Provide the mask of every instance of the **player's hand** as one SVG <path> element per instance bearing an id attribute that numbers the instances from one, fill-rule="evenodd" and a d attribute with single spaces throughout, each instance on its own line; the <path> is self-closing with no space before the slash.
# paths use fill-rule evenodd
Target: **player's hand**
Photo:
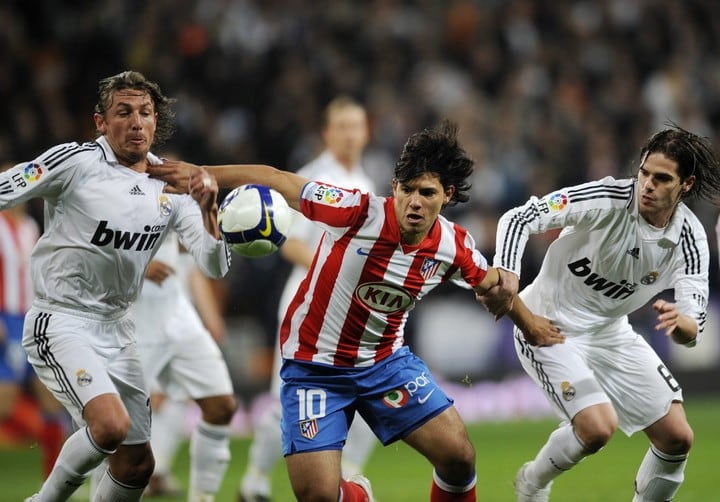
<path id="1" fill-rule="evenodd" d="M 197 168 L 193 169 L 189 181 L 189 193 L 198 203 L 203 212 L 210 212 L 217 209 L 216 205 L 219 188 L 215 177 L 211 175 L 203 168 L 195 166 Z"/>
<path id="2" fill-rule="evenodd" d="M 149 264 L 145 272 L 145 278 L 159 285 L 161 285 L 171 274 L 176 273 L 174 269 L 166 263 L 159 260 L 152 260 Z"/>
<path id="3" fill-rule="evenodd" d="M 519 289 L 519 279 L 517 275 L 509 271 L 498 268 L 497 270 L 500 277 L 498 284 L 489 289 L 484 295 L 476 295 L 477 300 L 483 304 L 487 310 L 495 316 L 495 320 L 498 320 L 512 309 L 514 299 Z"/>
<path id="4" fill-rule="evenodd" d="M 527 343 L 534 346 L 546 347 L 565 342 L 565 336 L 561 334 L 559 329 L 550 320 L 542 316 L 532 315 L 532 322 L 520 329 L 521 330 Z"/>
<path id="5" fill-rule="evenodd" d="M 652 307 L 658 314 L 657 318 L 658 322 L 655 326 L 656 331 L 664 331 L 666 336 L 671 336 L 672 334 L 678 327 L 681 315 L 676 304 L 658 298 L 653 304 Z"/>
<path id="6" fill-rule="evenodd" d="M 166 183 L 164 191 L 168 193 L 190 193 L 190 181 L 192 174 L 200 170 L 198 166 L 186 162 L 163 159 L 163 163 L 149 166 L 147 170 L 150 177 L 160 179 Z"/>

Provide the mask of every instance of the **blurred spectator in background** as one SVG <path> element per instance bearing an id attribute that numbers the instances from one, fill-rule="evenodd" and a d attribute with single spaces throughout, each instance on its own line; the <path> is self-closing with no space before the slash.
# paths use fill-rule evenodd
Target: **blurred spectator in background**
<path id="1" fill-rule="evenodd" d="M 336 186 L 353 188 L 374 192 L 375 186 L 361 165 L 362 154 L 369 137 L 366 111 L 359 103 L 347 96 L 340 96 L 333 99 L 325 109 L 322 136 L 325 148 L 319 156 L 299 170 L 298 174 L 308 179 L 321 181 Z M 275 344 L 271 385 L 272 404 L 260 418 L 255 428 L 255 436 L 250 448 L 248 463 L 240 488 L 241 502 L 259 502 L 270 499 L 271 474 L 275 465 L 282 455 L 280 421 L 282 414 L 280 399 L 280 370 L 282 363 L 278 333 Z M 295 219 L 287 240 L 280 250 L 283 257 L 294 265 L 281 296 L 278 308 L 278 318 L 281 323 L 288 306 L 305 276 L 324 232 L 322 228 L 295 211 Z M 361 472 L 377 441 L 372 431 L 357 412 L 343 449 L 342 460 L 343 477 L 347 479 Z"/>

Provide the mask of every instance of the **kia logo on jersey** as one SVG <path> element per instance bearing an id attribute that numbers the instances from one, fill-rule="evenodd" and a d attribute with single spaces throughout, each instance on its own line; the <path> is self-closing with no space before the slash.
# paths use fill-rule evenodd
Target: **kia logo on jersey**
<path id="1" fill-rule="evenodd" d="M 413 304 L 413 299 L 407 291 L 401 288 L 384 283 L 374 282 L 359 285 L 355 290 L 355 294 L 356 298 L 370 309 L 376 311 L 383 313 L 392 313 L 401 310 L 405 310 Z"/>

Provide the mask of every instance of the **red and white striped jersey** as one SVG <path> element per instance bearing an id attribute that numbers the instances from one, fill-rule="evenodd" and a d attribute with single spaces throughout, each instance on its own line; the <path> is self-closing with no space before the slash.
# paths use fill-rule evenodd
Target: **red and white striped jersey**
<path id="1" fill-rule="evenodd" d="M 39 226 L 32 217 L 26 214 L 18 218 L 10 216 L 7 211 L 0 212 L 0 312 L 19 315 L 24 315 L 29 308 L 33 297 L 33 290 L 30 269 L 30 254 L 39 237 Z"/>
<path id="2" fill-rule="evenodd" d="M 439 216 L 428 235 L 419 245 L 409 246 L 401 243 L 400 229 L 395 215 L 393 198 L 340 188 L 318 182 L 310 182 L 304 187 L 300 201 L 303 214 L 327 230 L 318 247 L 312 264 L 289 306 L 280 331 L 283 358 L 341 367 L 368 367 L 389 356 L 404 345 L 404 328 L 409 312 L 422 297 L 438 285 L 449 280 L 466 287 L 474 287 L 482 281 L 487 271 L 487 259 L 476 249 L 474 240 L 465 229 Z"/>

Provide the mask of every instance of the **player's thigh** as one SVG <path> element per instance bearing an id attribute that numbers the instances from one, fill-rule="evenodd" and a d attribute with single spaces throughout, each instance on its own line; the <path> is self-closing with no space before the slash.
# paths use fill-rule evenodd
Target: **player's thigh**
<path id="1" fill-rule="evenodd" d="M 155 378 L 164 392 L 174 399 L 180 400 L 188 398 L 198 399 L 215 396 L 233 395 L 233 388 L 230 374 L 222 353 L 207 330 L 197 332 L 191 343 L 187 341 L 173 341 L 170 350 L 172 354 L 162 371 Z"/>
<path id="2" fill-rule="evenodd" d="M 360 390 L 357 406 L 358 411 L 384 445 L 406 437 L 414 431 L 442 413 L 453 404 L 453 400 L 447 396 L 434 378 L 424 361 L 407 349 L 403 348 L 365 372 L 356 379 Z"/>
<path id="3" fill-rule="evenodd" d="M 564 343 L 546 347 L 532 346 L 525 341 L 517 327 L 514 331 L 515 348 L 523 368 L 545 394 L 558 416 L 569 421 L 580 411 L 594 405 L 612 402 L 587 363 L 586 347 L 577 343 L 573 338 L 568 338 Z"/>
<path id="4" fill-rule="evenodd" d="M 474 464 L 475 453 L 467 432 L 465 425 L 455 407 L 452 406 L 430 420 L 408 435 L 404 441 L 422 454 L 434 465 L 449 465 L 464 461 L 470 464 Z"/>
<path id="5" fill-rule="evenodd" d="M 616 346 L 611 344 L 593 349 L 590 364 L 604 390 L 610 398 L 618 415 L 620 429 L 628 435 L 645 429 L 667 415 L 673 402 L 682 402 L 682 388 L 657 354 L 642 336 L 638 335 Z"/>
<path id="6" fill-rule="evenodd" d="M 333 369 L 314 365 L 297 363 L 293 361 L 285 361 L 282 370 L 283 384 L 281 388 L 282 418 L 281 423 L 283 450 L 285 455 L 315 451 L 341 450 L 347 437 L 348 427 L 355 412 L 356 392 L 351 378 L 347 378 Z"/>
<path id="7" fill-rule="evenodd" d="M 337 500 L 339 495 L 339 488 L 341 477 L 341 450 L 325 450 L 319 451 L 292 454 L 285 457 L 288 474 L 294 494 L 298 500 Z"/>
<path id="8" fill-rule="evenodd" d="M 111 321 L 101 321 L 83 318 L 58 312 L 47 312 L 32 308 L 28 314 L 23 343 L 38 379 L 50 390 L 53 395 L 68 411 L 77 424 L 84 424 L 83 411 L 92 398 L 105 394 L 118 394 L 131 418 L 131 427 L 127 440 L 138 443 L 149 440 L 150 412 L 144 378 L 136 345 L 132 342 L 122 347 L 111 346 L 119 340 L 131 340 L 134 324 L 128 316 Z"/>

